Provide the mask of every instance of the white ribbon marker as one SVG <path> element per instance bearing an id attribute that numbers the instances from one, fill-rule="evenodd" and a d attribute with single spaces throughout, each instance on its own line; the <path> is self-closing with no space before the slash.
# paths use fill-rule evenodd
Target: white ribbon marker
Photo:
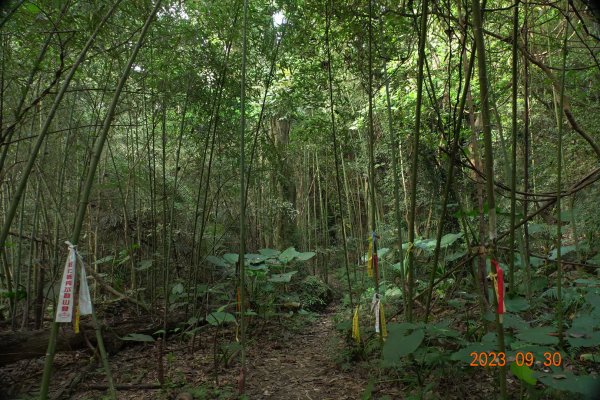
<path id="1" fill-rule="evenodd" d="M 79 315 L 87 315 L 92 314 L 92 306 L 90 293 L 83 261 L 77 252 L 76 247 L 67 241 L 69 252 L 66 262 L 60 289 L 59 300 L 55 321 L 57 322 L 68 323 L 72 321 L 74 302 L 74 293 L 76 285 L 76 270 L 77 260 L 79 260 L 81 265 L 79 294 L 78 298 L 79 310 Z"/>
<path id="2" fill-rule="evenodd" d="M 381 296 L 376 293 L 375 293 L 372 298 L 371 311 L 375 313 L 375 332 L 378 333 L 380 332 L 380 297 Z"/>
<path id="3" fill-rule="evenodd" d="M 86 275 L 85 266 L 81 257 L 77 254 L 80 262 L 81 268 L 80 278 L 79 299 L 79 315 L 87 315 L 92 314 L 92 305 L 90 293 Z"/>
<path id="4" fill-rule="evenodd" d="M 59 299 L 55 321 L 65 323 L 71 322 L 72 320 L 74 297 L 74 292 L 76 277 L 76 259 L 77 259 L 75 247 L 68 240 L 66 243 L 69 247 L 69 253 L 66 261 L 59 294 Z"/>

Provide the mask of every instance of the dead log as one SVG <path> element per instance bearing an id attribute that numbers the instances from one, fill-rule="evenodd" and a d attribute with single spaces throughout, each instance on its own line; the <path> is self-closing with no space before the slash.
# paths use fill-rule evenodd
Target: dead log
<path id="1" fill-rule="evenodd" d="M 8 332 L 0 332 L 0 367 L 20 360 L 40 357 L 46 354 L 50 330 L 45 328 L 43 330 Z M 163 327 L 162 321 L 152 321 L 148 318 L 114 322 L 102 329 L 105 345 L 109 353 L 114 354 L 123 348 L 126 344 L 130 342 L 119 339 L 131 333 L 140 333 L 150 335 Z M 81 333 L 75 334 L 70 324 L 61 324 L 57 344 L 57 351 L 71 351 L 87 347 L 84 334 L 90 342 L 95 345 L 95 338 L 93 326 L 90 320 L 81 324 Z M 171 315 L 167 324 L 167 329 L 172 329 L 185 319 L 183 315 Z"/>

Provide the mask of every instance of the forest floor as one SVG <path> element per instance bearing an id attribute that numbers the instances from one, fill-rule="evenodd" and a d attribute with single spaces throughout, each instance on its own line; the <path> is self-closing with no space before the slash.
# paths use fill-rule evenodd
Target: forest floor
<path id="1" fill-rule="evenodd" d="M 338 307 L 334 302 L 321 312 L 272 319 L 265 322 L 257 322 L 250 331 L 247 358 L 246 393 L 248 399 L 278 399 L 335 400 L 360 399 L 367 385 L 369 375 L 367 367 L 355 363 L 349 368 L 342 368 L 341 355 L 344 350 L 344 341 L 334 327 L 334 318 Z M 118 399 L 235 399 L 240 368 L 237 361 L 227 366 L 221 362 L 217 368 L 218 379 L 215 374 L 214 349 L 215 328 L 203 330 L 196 340 L 196 349 L 192 352 L 189 342 L 175 339 L 168 340 L 163 358 L 165 384 L 160 389 L 158 381 L 157 343 L 134 344 L 111 356 L 110 361 L 115 384 L 129 386 L 119 391 Z M 55 359 L 54 376 L 50 390 L 50 399 L 106 399 L 106 381 L 102 368 L 95 363 L 90 364 L 89 350 L 58 353 Z M 0 385 L 5 387 L 4 397 L 0 392 L 0 399 L 33 399 L 39 390 L 44 358 L 19 361 L 0 370 Z M 217 337 L 225 343 L 235 341 L 234 329 L 222 329 Z M 390 388 L 384 392 L 392 398 L 402 398 L 397 388 Z"/>
<path id="2" fill-rule="evenodd" d="M 366 380 L 358 370 L 342 371 L 336 363 L 336 351 L 343 351 L 337 347 L 334 338 L 337 334 L 334 329 L 332 321 L 336 309 L 330 305 L 326 311 L 315 318 L 314 322 L 306 324 L 304 329 L 292 334 L 283 336 L 278 340 L 270 340 L 262 346 L 254 346 L 250 351 L 251 360 L 249 364 L 248 393 L 250 398 L 295 399 L 336 399 L 343 400 L 359 398 L 366 385 Z"/>

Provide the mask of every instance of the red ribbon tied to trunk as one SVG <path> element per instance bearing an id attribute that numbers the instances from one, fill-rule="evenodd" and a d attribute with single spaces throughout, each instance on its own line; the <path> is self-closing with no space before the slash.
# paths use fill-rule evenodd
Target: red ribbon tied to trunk
<path id="1" fill-rule="evenodd" d="M 505 313 L 504 295 L 505 295 L 504 272 L 497 261 L 492 259 L 491 261 L 495 267 L 496 271 L 497 278 L 496 291 L 498 303 L 497 312 L 500 316 Z"/>

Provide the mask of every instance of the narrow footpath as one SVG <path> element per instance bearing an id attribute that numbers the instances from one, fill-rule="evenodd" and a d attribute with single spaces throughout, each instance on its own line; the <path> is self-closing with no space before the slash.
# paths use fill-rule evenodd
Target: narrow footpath
<path id="1" fill-rule="evenodd" d="M 247 393 L 251 399 L 269 399 L 340 400 L 359 399 L 366 385 L 366 380 L 354 371 L 342 371 L 335 363 L 336 354 L 341 351 L 340 342 L 335 340 L 337 333 L 332 323 L 336 305 L 331 304 L 322 314 L 318 314 L 317 319 L 314 323 L 307 323 L 303 332 L 290 334 L 276 341 L 272 340 L 262 344 L 259 338 L 251 349 L 248 360 Z"/>

